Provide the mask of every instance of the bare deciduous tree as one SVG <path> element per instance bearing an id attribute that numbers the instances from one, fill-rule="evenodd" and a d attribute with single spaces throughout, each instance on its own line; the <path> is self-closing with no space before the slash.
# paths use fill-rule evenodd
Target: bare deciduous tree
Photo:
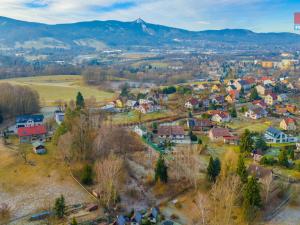
<path id="1" fill-rule="evenodd" d="M 104 206 L 105 205 L 108 208 L 115 204 L 117 200 L 118 189 L 120 182 L 120 178 L 123 165 L 123 160 L 115 155 L 111 154 L 110 156 L 105 159 L 98 161 L 95 167 L 97 183 L 97 192 L 99 195 L 100 200 Z"/>
<path id="2" fill-rule="evenodd" d="M 269 199 L 269 194 L 272 187 L 273 181 L 273 174 L 271 173 L 265 177 L 264 178 L 263 180 L 262 178 L 262 186 L 264 191 L 265 197 L 265 203 L 267 203 Z"/>

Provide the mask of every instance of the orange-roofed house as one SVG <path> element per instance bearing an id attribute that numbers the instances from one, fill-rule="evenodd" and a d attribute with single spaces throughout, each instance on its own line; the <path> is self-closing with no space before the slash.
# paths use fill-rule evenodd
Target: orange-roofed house
<path id="1" fill-rule="evenodd" d="M 297 129 L 296 125 L 296 121 L 292 118 L 287 118 L 283 119 L 280 123 L 280 127 L 282 130 L 289 131 L 295 131 Z"/>

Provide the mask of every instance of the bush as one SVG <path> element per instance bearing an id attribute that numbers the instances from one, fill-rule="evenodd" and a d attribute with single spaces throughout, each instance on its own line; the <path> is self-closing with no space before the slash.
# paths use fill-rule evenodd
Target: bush
<path id="1" fill-rule="evenodd" d="M 10 219 L 10 208 L 6 203 L 2 203 L 1 205 L 0 203 L 0 223 L 7 224 Z"/>
<path id="2" fill-rule="evenodd" d="M 267 165 L 271 165 L 271 166 L 276 164 L 277 162 L 277 161 L 274 157 L 270 156 L 263 156 L 260 162 L 260 164 Z"/>

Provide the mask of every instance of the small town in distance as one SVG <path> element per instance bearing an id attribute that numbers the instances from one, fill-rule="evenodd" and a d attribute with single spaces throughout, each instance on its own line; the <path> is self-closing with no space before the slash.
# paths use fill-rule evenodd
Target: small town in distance
<path id="1" fill-rule="evenodd" d="M 297 32 L 256 32 L 244 29 L 233 29 L 193 31 L 149 23 L 141 19 L 125 22 L 113 20 L 58 24 L 34 23 L 4 17 L 0 17 L 0 42 L 0 225 L 184 225 L 298 225 L 300 220 L 300 36 Z M 35 10 L 50 7 L 45 3 L 36 5 L 38 1 L 32 1 Z M 300 16 L 295 12 L 295 27 Z M 22 37 L 20 32 L 28 31 Z"/>

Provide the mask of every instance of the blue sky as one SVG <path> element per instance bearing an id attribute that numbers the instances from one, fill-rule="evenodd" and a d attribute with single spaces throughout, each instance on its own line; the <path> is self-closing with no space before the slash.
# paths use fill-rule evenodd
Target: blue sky
<path id="1" fill-rule="evenodd" d="M 193 30 L 217 29 L 232 28 L 241 28 L 250 29 L 259 32 L 268 32 L 272 31 L 277 32 L 286 31 L 293 32 L 293 14 L 300 11 L 300 0 L 170 0 L 69 0 L 1 0 L 0 9 L 0 15 L 28 21 L 42 22 L 51 24 L 60 23 L 65 23 L 92 20 L 115 20 L 130 21 L 141 18 L 148 22 Z"/>

